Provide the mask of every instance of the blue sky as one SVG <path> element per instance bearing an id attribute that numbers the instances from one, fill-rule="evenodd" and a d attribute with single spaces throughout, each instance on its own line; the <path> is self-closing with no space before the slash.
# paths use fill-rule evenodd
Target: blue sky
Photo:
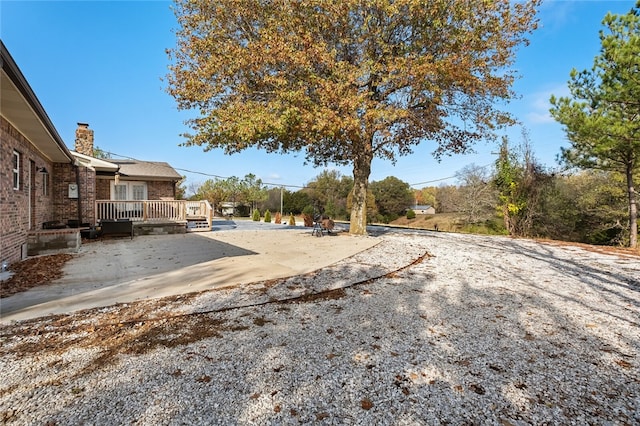
<path id="1" fill-rule="evenodd" d="M 30 84 L 63 139 L 73 149 L 76 122 L 87 122 L 94 131 L 96 146 L 120 156 L 152 161 L 167 161 L 192 183 L 202 183 L 209 175 L 242 177 L 251 173 L 271 184 L 302 186 L 323 171 L 304 164 L 304 156 L 271 154 L 254 149 L 227 157 L 219 150 L 205 152 L 199 147 L 179 147 L 183 140 L 179 135 L 189 129 L 183 124 L 189 113 L 177 110 L 175 100 L 165 91 L 168 60 L 164 49 L 175 47 L 176 20 L 169 1 L 52 1 L 0 0 L 0 36 Z M 549 168 L 557 167 L 556 157 L 566 143 L 562 127 L 551 119 L 548 113 L 550 95 L 568 95 L 567 84 L 572 67 L 579 70 L 590 68 L 600 48 L 598 33 L 606 13 L 626 14 L 633 6 L 636 0 L 598 1 L 546 0 L 539 13 L 540 27 L 531 37 L 531 44 L 518 50 L 515 66 L 521 76 L 513 88 L 521 96 L 506 107 L 522 124 L 505 132 L 513 144 L 520 141 L 523 126 L 528 132 L 536 157 Z M 476 153 L 446 157 L 438 163 L 431 154 L 435 145 L 425 140 L 411 156 L 400 158 L 395 166 L 386 161 L 374 160 L 370 180 L 381 180 L 388 176 L 394 176 L 417 187 L 455 183 L 455 179 L 448 179 L 467 165 L 485 166 L 495 162 L 496 143 L 480 143 L 474 146 Z M 337 168 L 343 175 L 351 175 L 350 168 Z"/>

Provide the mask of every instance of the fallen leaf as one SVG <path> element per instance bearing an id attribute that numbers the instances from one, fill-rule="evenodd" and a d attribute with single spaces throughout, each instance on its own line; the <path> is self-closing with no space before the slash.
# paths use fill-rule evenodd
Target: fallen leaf
<path id="1" fill-rule="evenodd" d="M 486 392 L 484 388 L 481 385 L 477 384 L 471 384 L 470 387 L 471 390 L 480 395 L 484 395 Z"/>
<path id="2" fill-rule="evenodd" d="M 261 327 L 268 323 L 270 323 L 273 321 L 267 320 L 263 317 L 258 317 L 260 318 L 254 318 L 253 323 L 256 325 Z"/>
<path id="3" fill-rule="evenodd" d="M 64 253 L 62 254 L 57 254 L 34 257 L 12 264 L 9 269 L 13 274 L 10 278 L 2 282 L 2 286 L 0 286 L 0 298 L 4 298 L 37 286 L 46 285 L 55 280 L 63 276 L 63 268 L 67 261 L 72 259 L 73 255 Z"/>
<path id="4" fill-rule="evenodd" d="M 364 410 L 368 410 L 372 408 L 373 407 L 373 403 L 370 399 L 366 398 L 365 398 L 361 400 L 361 406 Z"/>
<path id="5" fill-rule="evenodd" d="M 631 368 L 632 366 L 632 364 L 624 360 L 615 360 L 615 363 L 624 368 Z"/>

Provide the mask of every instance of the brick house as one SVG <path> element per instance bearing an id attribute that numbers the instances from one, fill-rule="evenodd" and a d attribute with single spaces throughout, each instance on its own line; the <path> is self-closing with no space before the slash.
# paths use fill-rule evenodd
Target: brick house
<path id="1" fill-rule="evenodd" d="M 0 58 L 2 66 L 0 83 L 0 263 L 10 264 L 31 255 L 29 245 L 33 237 L 47 234 L 42 230 L 45 223 L 56 222 L 73 226 L 97 224 L 96 206 L 98 200 L 141 199 L 167 200 L 175 198 L 175 187 L 181 176 L 166 163 L 93 159 L 93 132 L 86 123 L 79 123 L 76 132 L 75 151 L 69 150 L 55 128 L 35 94 L 2 41 L 0 39 Z M 79 231 L 70 229 L 66 231 L 57 231 L 69 242 L 79 245 Z"/>

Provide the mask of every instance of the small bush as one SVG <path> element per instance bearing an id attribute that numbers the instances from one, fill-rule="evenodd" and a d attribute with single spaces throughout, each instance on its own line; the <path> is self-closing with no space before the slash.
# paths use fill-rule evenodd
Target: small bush
<path id="1" fill-rule="evenodd" d="M 281 212 L 277 212 L 275 215 L 275 218 L 274 223 L 277 224 L 281 224 L 282 222 L 282 216 Z"/>
<path id="2" fill-rule="evenodd" d="M 409 209 L 406 214 L 406 218 L 409 219 L 414 219 L 416 218 L 416 214 L 414 210 L 410 209 Z"/>
<path id="3" fill-rule="evenodd" d="M 258 209 L 254 209 L 252 217 L 253 222 L 254 221 L 260 221 L 260 211 Z"/>
<path id="4" fill-rule="evenodd" d="M 296 225 L 296 221 L 294 216 L 291 212 L 289 218 L 289 224 L 290 226 L 294 226 Z"/>
<path id="5" fill-rule="evenodd" d="M 270 223 L 271 221 L 271 214 L 269 210 L 266 210 L 265 214 L 264 215 L 264 222 L 266 223 Z"/>

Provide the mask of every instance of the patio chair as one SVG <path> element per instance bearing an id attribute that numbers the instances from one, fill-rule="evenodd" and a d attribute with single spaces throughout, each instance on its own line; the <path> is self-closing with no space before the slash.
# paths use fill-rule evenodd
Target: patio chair
<path id="1" fill-rule="evenodd" d="M 335 224 L 333 220 L 326 216 L 321 216 L 319 215 L 314 218 L 314 225 L 312 235 L 323 236 L 325 232 L 331 234 L 334 228 Z"/>

